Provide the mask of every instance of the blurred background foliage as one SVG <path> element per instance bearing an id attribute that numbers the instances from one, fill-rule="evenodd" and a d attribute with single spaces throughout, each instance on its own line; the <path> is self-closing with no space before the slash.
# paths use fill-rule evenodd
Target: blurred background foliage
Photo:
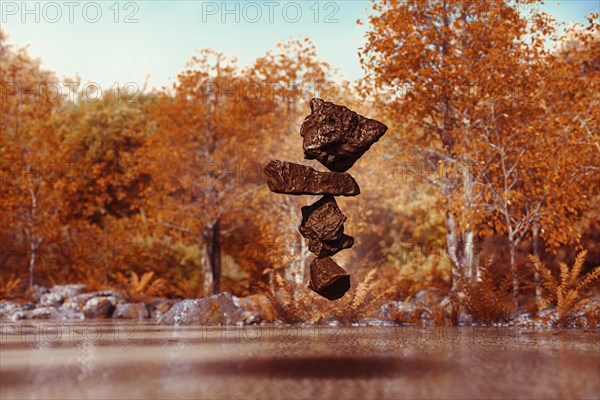
<path id="1" fill-rule="evenodd" d="M 591 15 L 588 26 L 574 26 L 559 38 L 552 21 L 540 17 L 533 25 L 510 20 L 511 7 L 498 1 L 477 5 L 458 0 L 447 2 L 446 9 L 422 9 L 428 2 L 376 2 L 365 47 L 360 49 L 366 77 L 358 82 L 345 82 L 320 56 L 310 39 L 284 41 L 245 69 L 238 66 L 234 57 L 211 50 L 198 51 L 172 87 L 132 92 L 126 88 L 105 91 L 96 101 L 79 89 L 56 98 L 43 89 L 62 81 L 24 50 L 11 45 L 7 32 L 0 33 L 2 102 L 0 157 L 2 163 L 0 240 L 2 244 L 0 297 L 26 300 L 32 284 L 85 283 L 88 289 L 125 288 L 137 299 L 148 286 L 153 297 L 201 297 L 225 290 L 239 296 L 263 295 L 271 299 L 263 317 L 267 320 L 326 320 L 328 314 L 351 320 L 364 315 L 363 304 L 406 300 L 426 290 L 449 298 L 451 305 L 444 308 L 425 296 L 426 311 L 442 322 L 454 318 L 458 306 L 486 321 L 501 320 L 509 309 L 544 309 L 543 297 L 564 310 L 572 310 L 546 280 L 560 276 L 561 262 L 572 265 L 578 252 L 587 248 L 587 257 L 578 260 L 582 279 L 600 263 L 600 143 L 600 65 L 598 15 Z M 339 199 L 340 208 L 347 216 L 346 231 L 356 239 L 355 247 L 335 257 L 353 276 L 353 290 L 344 301 L 330 305 L 306 289 L 311 255 L 298 231 L 300 208 L 312 199 L 271 194 L 264 181 L 262 165 L 274 158 L 323 167 L 303 158 L 299 130 L 311 97 L 321 97 L 385 122 L 391 129 L 350 171 L 362 187 L 360 197 Z M 460 81 L 478 85 L 468 96 L 457 94 Z M 525 96 L 507 98 L 506 87 L 521 88 Z M 584 293 L 598 293 L 598 283 L 588 282 Z M 542 40 L 558 37 L 549 51 Z M 424 12 L 441 18 L 417 19 Z M 494 29 L 487 30 L 484 21 L 493 21 Z M 419 26 L 420 38 L 410 33 Z"/>

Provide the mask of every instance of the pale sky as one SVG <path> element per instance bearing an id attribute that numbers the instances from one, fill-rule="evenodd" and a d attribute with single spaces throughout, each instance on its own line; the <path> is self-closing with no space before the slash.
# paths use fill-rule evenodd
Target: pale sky
<path id="1" fill-rule="evenodd" d="M 0 22 L 10 38 L 10 42 L 21 46 L 30 44 L 30 55 L 41 58 L 45 67 L 56 72 L 60 78 L 79 75 L 83 81 L 97 82 L 102 88 L 110 88 L 115 82 L 122 86 L 131 81 L 141 86 L 149 73 L 151 88 L 170 84 L 196 49 L 211 48 L 237 57 L 241 66 L 247 65 L 270 49 L 279 41 L 294 37 L 310 37 L 318 48 L 321 58 L 340 70 L 343 76 L 352 80 L 362 76 L 357 50 L 362 43 L 366 27 L 355 24 L 358 18 L 365 20 L 371 3 L 366 0 L 328 1 L 204 1 L 190 0 L 164 1 L 158 0 L 130 1 L 99 0 L 95 1 L 0 1 Z M 598 11 L 600 0 L 572 0 L 559 3 L 550 2 L 542 8 L 561 21 L 584 21 L 588 11 Z"/>

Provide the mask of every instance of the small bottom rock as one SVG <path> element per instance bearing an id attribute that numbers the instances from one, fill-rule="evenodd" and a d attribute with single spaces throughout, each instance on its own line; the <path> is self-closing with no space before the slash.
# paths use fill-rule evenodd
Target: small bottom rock
<path id="1" fill-rule="evenodd" d="M 310 265 L 310 280 L 309 287 L 318 294 L 330 300 L 335 300 L 341 298 L 350 288 L 350 275 L 329 257 L 319 258 L 312 261 Z"/>

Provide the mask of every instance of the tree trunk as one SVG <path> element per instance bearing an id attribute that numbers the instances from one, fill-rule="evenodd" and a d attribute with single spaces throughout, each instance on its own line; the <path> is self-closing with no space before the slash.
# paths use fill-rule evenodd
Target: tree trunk
<path id="1" fill-rule="evenodd" d="M 31 253 L 29 263 L 29 287 L 31 291 L 33 289 L 34 273 L 36 258 L 37 249 L 36 240 L 33 236 L 30 239 L 30 251 Z"/>
<path id="2" fill-rule="evenodd" d="M 465 225 L 468 229 L 463 230 L 462 235 L 462 245 L 460 249 L 460 259 L 459 260 L 463 276 L 471 283 L 477 278 L 478 272 L 478 248 L 477 237 L 470 221 L 464 221 Z M 463 198 L 463 205 L 465 210 L 470 210 L 473 206 L 473 192 L 474 180 L 471 169 L 463 165 L 462 168 L 464 197 Z"/>
<path id="3" fill-rule="evenodd" d="M 213 277 L 213 294 L 216 294 L 220 292 L 221 268 L 221 252 L 220 229 L 220 221 L 218 218 L 213 225 L 212 242 L 212 248 L 211 269 Z"/>
<path id="4" fill-rule="evenodd" d="M 535 221 L 532 228 L 532 247 L 533 255 L 536 259 L 534 266 L 534 274 L 535 294 L 536 306 L 538 311 L 541 311 L 542 305 L 542 289 L 540 277 L 539 262 L 540 264 L 539 243 L 539 222 Z"/>
<path id="5" fill-rule="evenodd" d="M 300 238 L 299 243 L 299 251 L 298 258 L 296 263 L 296 267 L 294 268 L 293 279 L 296 284 L 302 285 L 304 282 L 304 275 L 307 261 L 311 253 L 308 248 L 308 241 L 302 236 L 296 233 Z"/>
<path id="6" fill-rule="evenodd" d="M 203 238 L 205 247 L 204 262 L 204 295 L 208 296 L 212 294 L 216 294 L 220 292 L 221 262 L 220 237 L 220 220 L 216 219 L 213 223 L 205 227 Z"/>
<path id="7" fill-rule="evenodd" d="M 516 250 L 516 244 L 512 237 L 509 237 L 509 241 L 510 263 L 512 276 L 513 290 L 513 300 L 515 308 L 515 312 L 518 312 L 519 304 L 518 305 L 519 285 L 517 271 L 515 256 Z"/>
<path id="8" fill-rule="evenodd" d="M 478 273 L 478 239 L 473 231 L 465 231 L 462 236 L 462 244 L 459 255 L 459 260 L 464 277 L 471 283 L 477 279 Z"/>
<path id="9" fill-rule="evenodd" d="M 446 225 L 447 247 L 448 252 L 451 263 L 452 287 L 452 292 L 456 293 L 458 281 L 463 277 L 467 282 L 477 278 L 479 273 L 478 268 L 479 249 L 477 237 L 473 231 L 467 231 L 460 234 L 457 233 L 458 229 L 457 225 L 456 218 L 450 211 L 446 211 Z"/>
<path id="10" fill-rule="evenodd" d="M 452 194 L 456 189 L 449 184 L 443 189 L 446 196 L 446 231 L 448 251 L 449 256 L 452 266 L 452 292 L 456 294 L 458 280 L 463 278 L 465 282 L 470 282 L 478 278 L 478 274 L 479 252 L 478 239 L 472 226 L 466 224 L 467 229 L 463 229 L 459 231 L 459 223 L 456 216 L 450 209 L 450 203 Z M 464 192 L 462 202 L 465 209 L 468 209 L 472 207 L 473 186 L 474 182 L 471 171 L 468 168 L 462 167 L 462 184 Z"/>
<path id="11" fill-rule="evenodd" d="M 451 262 L 451 270 L 452 284 L 451 289 L 453 294 L 456 294 L 458 288 L 458 284 L 461 277 L 458 246 L 459 248 L 459 243 L 455 216 L 450 211 L 446 211 L 446 229 L 447 245 L 448 255 Z"/>

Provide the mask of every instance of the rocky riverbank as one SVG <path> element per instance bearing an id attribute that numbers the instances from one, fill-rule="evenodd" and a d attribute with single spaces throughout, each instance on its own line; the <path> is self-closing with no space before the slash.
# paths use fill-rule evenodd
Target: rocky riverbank
<path id="1" fill-rule="evenodd" d="M 85 292 L 85 286 L 77 284 L 59 285 L 50 288 L 39 286 L 35 286 L 33 292 L 31 301 L 25 303 L 21 302 L 5 301 L 0 302 L 0 319 L 14 321 L 29 319 L 62 319 L 77 320 L 103 318 L 143 319 L 152 318 L 158 318 L 170 309 L 177 301 L 173 300 L 156 299 L 149 302 L 140 302 L 134 303 L 130 302 L 116 291 L 110 290 Z"/>
<path id="2" fill-rule="evenodd" d="M 179 300 L 173 299 L 147 299 L 143 302 L 131 302 L 117 291 L 109 290 L 86 292 L 84 285 L 72 284 L 70 285 L 58 285 L 51 288 L 35 286 L 29 302 L 17 301 L 0 301 L 0 320 L 14 322 L 25 320 L 75 320 L 108 319 L 153 320 L 160 325 L 238 325 L 268 323 L 284 323 L 285 321 L 272 321 L 264 317 L 264 310 L 269 308 L 269 299 L 260 293 L 241 298 L 226 292 L 204 298 Z M 405 301 L 390 301 L 375 307 L 352 324 L 356 326 L 386 326 L 410 324 L 439 325 L 439 313 L 451 314 L 452 305 L 449 297 L 423 290 Z M 556 325 L 556 310 L 547 310 L 539 313 L 536 319 L 527 313 L 512 314 L 506 322 L 493 325 L 502 326 L 552 327 Z M 585 310 L 580 311 L 575 317 L 573 326 L 600 327 L 599 320 L 588 320 L 589 310 L 600 309 L 600 296 L 593 296 L 586 305 Z M 462 312 L 458 317 L 458 324 L 462 326 L 476 324 L 472 317 Z M 335 326 L 342 324 L 333 316 L 323 322 Z"/>

